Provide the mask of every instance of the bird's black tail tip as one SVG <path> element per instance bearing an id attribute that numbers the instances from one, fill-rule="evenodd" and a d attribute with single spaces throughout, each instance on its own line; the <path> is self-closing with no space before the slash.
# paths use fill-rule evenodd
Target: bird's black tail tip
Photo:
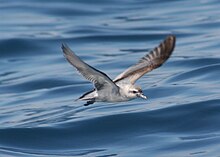
<path id="1" fill-rule="evenodd" d="M 87 101 L 84 105 L 84 106 L 88 106 L 96 102 L 92 100 L 91 101 Z"/>

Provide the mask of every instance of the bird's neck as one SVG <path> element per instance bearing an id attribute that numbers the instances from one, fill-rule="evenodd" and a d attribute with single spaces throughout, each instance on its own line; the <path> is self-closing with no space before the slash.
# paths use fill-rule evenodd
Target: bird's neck
<path id="1" fill-rule="evenodd" d="M 120 84 L 118 85 L 120 90 L 119 89 L 120 93 L 121 96 L 129 98 L 129 90 L 131 85 L 124 84 Z"/>

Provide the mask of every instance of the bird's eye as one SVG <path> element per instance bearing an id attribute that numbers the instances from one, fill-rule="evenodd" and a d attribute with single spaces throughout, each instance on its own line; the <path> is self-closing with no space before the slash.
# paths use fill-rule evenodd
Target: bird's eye
<path id="1" fill-rule="evenodd" d="M 138 92 L 136 91 L 132 91 L 132 93 L 136 94 Z"/>

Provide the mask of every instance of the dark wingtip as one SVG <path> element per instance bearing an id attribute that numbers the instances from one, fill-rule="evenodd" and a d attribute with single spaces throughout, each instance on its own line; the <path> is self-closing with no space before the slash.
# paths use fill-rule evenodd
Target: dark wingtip
<path id="1" fill-rule="evenodd" d="M 66 43 L 62 43 L 61 46 L 62 50 L 66 49 L 68 47 Z"/>
<path id="2" fill-rule="evenodd" d="M 66 58 L 66 54 L 67 55 L 71 53 L 73 53 L 66 43 L 62 43 L 61 48 L 64 55 Z"/>
<path id="3" fill-rule="evenodd" d="M 169 37 L 168 35 L 164 41 L 165 46 L 166 44 L 166 48 L 165 52 L 168 52 L 166 53 L 171 54 L 173 51 L 175 47 L 176 41 L 176 36 L 174 35 L 169 35 Z"/>
<path id="4" fill-rule="evenodd" d="M 171 38 L 175 39 L 177 37 L 173 34 L 171 34 L 167 36 L 167 38 Z"/>
<path id="5" fill-rule="evenodd" d="M 174 35 L 169 35 L 166 40 L 170 43 L 170 46 L 171 44 L 174 49 L 176 42 L 176 36 Z"/>
<path id="6" fill-rule="evenodd" d="M 174 44 L 176 40 L 176 36 L 174 35 L 168 35 L 165 40 L 172 41 Z"/>

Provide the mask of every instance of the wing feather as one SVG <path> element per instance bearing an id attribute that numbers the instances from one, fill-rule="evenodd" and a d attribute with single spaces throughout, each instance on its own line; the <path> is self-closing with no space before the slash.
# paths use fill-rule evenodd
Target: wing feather
<path id="1" fill-rule="evenodd" d="M 157 47 L 153 49 L 150 53 L 141 58 L 138 63 L 130 67 L 114 79 L 114 82 L 124 81 L 129 82 L 132 84 L 133 84 L 141 77 L 146 73 L 151 71 L 159 67 L 169 58 L 173 51 L 175 46 L 175 40 L 176 40 L 175 36 L 171 35 L 170 35 Z"/>
<path id="2" fill-rule="evenodd" d="M 104 89 L 102 88 L 107 87 L 109 88 L 118 90 L 118 86 L 104 73 L 92 67 L 86 63 L 84 62 L 77 56 L 75 54 L 66 44 L 62 44 L 62 48 L 64 56 L 70 64 L 74 66 L 77 70 L 78 71 L 88 80 L 93 83 L 96 89 L 99 90 Z"/>

